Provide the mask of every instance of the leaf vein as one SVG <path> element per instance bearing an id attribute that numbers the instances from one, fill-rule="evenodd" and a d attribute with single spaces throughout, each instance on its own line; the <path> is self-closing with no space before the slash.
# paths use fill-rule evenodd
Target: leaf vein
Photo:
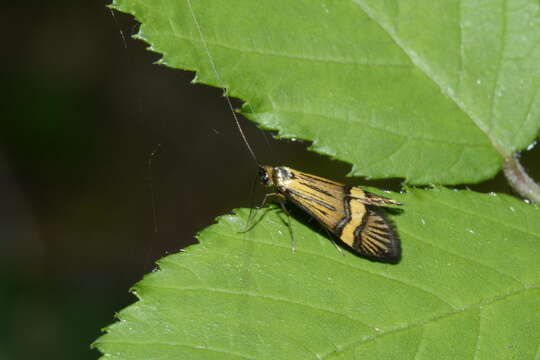
<path id="1" fill-rule="evenodd" d="M 251 48 L 235 46 L 206 39 L 206 43 L 209 45 L 243 53 L 278 57 L 305 61 L 325 63 L 331 63 L 341 65 L 348 65 L 372 67 L 411 68 L 412 64 L 390 63 L 386 64 L 384 63 L 360 62 L 356 59 L 334 58 L 329 58 L 294 54 L 290 54 L 269 50 L 267 49 L 263 50 Z M 201 40 L 177 33 L 171 24 L 172 31 L 169 35 L 175 38 L 192 42 L 197 44 L 201 43 Z M 168 34 L 164 32 L 163 35 L 165 36 Z"/>
<path id="2" fill-rule="evenodd" d="M 432 197 L 431 200 L 447 207 L 465 214 L 480 218 L 489 221 L 487 222 L 495 223 L 500 226 L 505 226 L 509 228 L 532 236 L 538 240 L 540 240 L 540 235 L 532 232 L 530 230 L 517 227 L 515 224 L 511 224 L 501 221 L 501 218 L 494 219 L 490 217 L 481 215 L 480 213 L 469 212 L 463 209 L 458 208 L 446 203 L 435 197 Z"/>
<path id="3" fill-rule="evenodd" d="M 375 273 L 347 263 L 338 260 L 321 254 L 322 253 L 313 253 L 302 249 L 296 248 L 296 252 L 305 254 L 313 256 L 319 258 L 323 258 L 339 264 L 356 270 L 362 272 L 389 280 L 394 281 L 401 284 L 427 294 L 438 300 L 450 308 L 454 308 L 454 306 L 452 305 L 435 294 L 434 294 L 432 290 L 422 288 L 416 284 L 409 283 L 397 278 L 392 277 L 385 274 L 379 273 Z M 238 241 L 248 241 L 257 243 L 263 245 L 281 248 L 281 249 L 285 249 L 287 247 L 280 245 L 261 241 L 247 240 L 240 239 L 234 236 L 228 234 L 215 232 L 216 234 L 222 236 L 229 237 Z"/>
<path id="4" fill-rule="evenodd" d="M 480 306 L 478 309 L 478 319 L 477 324 L 478 322 L 477 334 L 475 346 L 475 349 L 473 357 L 474 360 L 477 359 L 480 347 L 481 328 L 482 320 L 482 309 Z"/>
<path id="5" fill-rule="evenodd" d="M 493 124 L 493 118 L 495 111 L 496 94 L 499 87 L 501 72 L 506 45 L 506 36 L 507 28 L 505 12 L 507 7 L 507 3 L 506 0 L 502 0 L 502 6 L 503 8 L 501 12 L 502 16 L 501 22 L 502 26 L 499 46 L 500 50 L 498 53 L 497 64 L 495 72 L 496 75 L 492 92 L 490 107 L 490 114 L 488 120 L 488 131 L 491 131 Z"/>
<path id="6" fill-rule="evenodd" d="M 167 286 L 157 285 L 145 285 L 145 287 L 163 289 L 182 291 L 195 291 L 219 293 L 221 294 L 242 296 L 259 298 L 269 300 L 276 302 L 281 302 L 304 307 L 322 312 L 327 312 L 333 315 L 341 316 L 358 323 L 368 329 L 372 329 L 374 327 L 367 324 L 361 320 L 353 317 L 347 314 L 338 312 L 334 310 L 320 307 L 306 302 L 299 302 L 291 299 L 244 291 L 235 291 L 228 289 L 210 288 L 212 287 L 205 288 L 185 287 Z"/>
<path id="7" fill-rule="evenodd" d="M 421 333 L 415 347 L 414 358 L 415 359 L 417 359 L 420 354 L 422 344 L 425 339 L 425 327 L 422 327 L 421 329 Z"/>
<path id="8" fill-rule="evenodd" d="M 408 134 L 402 134 L 398 132 L 393 131 L 387 128 L 380 127 L 364 122 L 357 122 L 362 126 L 377 130 L 401 137 L 408 139 L 444 144 L 453 145 L 472 147 L 490 148 L 490 146 L 483 144 L 464 143 L 456 142 L 452 142 L 442 139 L 436 139 L 425 137 L 420 137 Z M 349 124 L 348 120 L 342 117 L 334 116 L 336 115 L 330 116 L 325 114 L 319 113 L 311 113 L 306 111 L 302 111 L 282 108 L 278 109 L 274 108 L 274 112 L 277 113 L 281 112 L 287 114 L 296 115 L 300 114 L 302 115 L 317 116 L 332 120 L 333 121 L 337 120 Z"/>
<path id="9" fill-rule="evenodd" d="M 188 272 L 192 274 L 201 282 L 203 282 L 201 277 L 196 273 L 188 267 L 181 265 L 173 261 L 163 261 L 168 258 L 166 257 L 158 261 L 159 266 L 160 265 L 163 264 L 167 264 L 171 266 L 173 266 L 178 269 L 181 269 Z M 165 269 L 160 269 L 163 270 Z"/>
<path id="10" fill-rule="evenodd" d="M 537 286 L 532 288 L 522 289 L 491 298 L 483 302 L 472 304 L 466 307 L 454 310 L 441 314 L 436 315 L 430 318 L 418 322 L 397 327 L 351 343 L 337 351 L 330 352 L 322 356 L 321 359 L 327 359 L 333 356 L 337 356 L 353 347 L 366 344 L 376 340 L 381 337 L 412 329 L 423 326 L 427 324 L 447 318 L 453 315 L 461 313 L 478 308 L 482 306 L 489 305 L 499 301 L 501 301 L 514 296 L 518 296 L 525 292 L 538 290 Z"/>
<path id="11" fill-rule="evenodd" d="M 522 130 L 527 129 L 526 125 L 532 118 L 531 116 L 533 104 L 535 104 L 535 101 L 538 95 L 538 90 L 540 89 L 540 85 L 539 83 L 535 83 L 535 85 L 532 91 L 531 98 L 527 105 L 527 107 L 521 126 L 519 127 L 519 131 L 524 131 Z M 520 138 L 518 137 L 516 133 L 516 137 Z"/>
<path id="12" fill-rule="evenodd" d="M 125 341 L 127 340 L 119 341 L 111 341 L 109 340 L 105 341 L 101 340 L 100 343 L 103 343 L 119 345 L 137 345 L 135 346 L 144 345 L 152 345 L 169 346 L 176 347 L 174 346 L 182 347 L 186 347 L 191 349 L 200 350 L 224 354 L 234 356 L 238 358 L 252 360 L 256 360 L 256 358 L 241 354 L 228 351 L 222 349 L 205 346 L 198 345 L 184 344 L 175 342 L 155 341 Z"/>
<path id="13" fill-rule="evenodd" d="M 436 245 L 435 244 L 425 240 L 423 240 L 417 235 L 415 235 L 407 231 L 403 231 L 403 229 L 399 230 L 403 233 L 408 233 L 410 237 L 416 238 L 420 242 L 424 244 L 429 245 L 446 253 L 453 256 L 466 261 L 467 262 L 477 266 L 481 266 L 492 271 L 500 276 L 509 278 L 520 285 L 520 287 L 526 288 L 528 286 L 523 283 L 518 279 L 508 274 L 502 272 L 492 267 L 477 261 L 478 260 L 471 259 L 448 250 Z"/>

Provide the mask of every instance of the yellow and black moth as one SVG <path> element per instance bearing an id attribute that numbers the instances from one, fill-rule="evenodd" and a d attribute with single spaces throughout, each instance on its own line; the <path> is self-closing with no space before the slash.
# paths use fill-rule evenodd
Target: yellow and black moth
<path id="1" fill-rule="evenodd" d="M 392 225 L 379 207 L 386 206 L 401 205 L 399 202 L 353 187 L 282 166 L 260 166 L 260 179 L 263 184 L 275 188 L 278 192 L 278 196 L 288 200 L 311 216 L 353 250 L 361 255 L 378 260 L 389 261 L 398 259 L 401 253 L 400 240 Z"/>

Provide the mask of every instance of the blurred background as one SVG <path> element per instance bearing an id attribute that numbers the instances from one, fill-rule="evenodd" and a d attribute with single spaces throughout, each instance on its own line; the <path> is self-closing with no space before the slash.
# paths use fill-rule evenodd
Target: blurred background
<path id="1" fill-rule="evenodd" d="M 96 359 L 100 354 L 88 347 L 100 334 L 100 329 L 114 321 L 114 313 L 136 300 L 128 289 L 153 268 L 156 260 L 196 242 L 194 235 L 221 215 L 253 203 L 250 188 L 255 176 L 255 167 L 242 143 L 220 90 L 190 83 L 193 73 L 152 65 L 160 56 L 147 51 L 145 43 L 130 39 L 139 27 L 132 17 L 111 11 L 98 1 L 56 1 L 29 1 L 3 9 L 3 39 L 0 147 L 0 359 Z M 399 191 L 399 180 L 369 182 L 344 177 L 350 166 L 306 151 L 307 143 L 273 140 L 244 120 L 250 141 L 264 160 L 274 164 L 284 164 L 352 184 L 362 183 Z M 536 179 L 540 179 L 540 151 L 536 148 L 523 155 L 523 164 Z M 490 182 L 468 187 L 480 191 L 511 192 L 500 174 Z"/>

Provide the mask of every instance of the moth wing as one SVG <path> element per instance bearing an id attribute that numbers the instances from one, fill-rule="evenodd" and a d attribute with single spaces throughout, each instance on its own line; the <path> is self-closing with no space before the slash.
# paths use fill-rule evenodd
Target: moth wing
<path id="1" fill-rule="evenodd" d="M 402 205 L 401 203 L 395 200 L 391 199 L 365 191 L 359 188 L 353 187 L 350 192 L 350 197 L 355 199 L 361 202 L 366 205 L 383 206 Z"/>
<path id="2" fill-rule="evenodd" d="M 357 231 L 357 235 L 355 240 L 354 249 L 365 255 L 376 258 L 391 259 L 400 258 L 401 252 L 400 241 L 390 221 L 385 216 L 382 210 L 367 206 L 367 212 L 364 226 Z"/>
<path id="3" fill-rule="evenodd" d="M 284 192 L 286 197 L 329 230 L 334 232 L 339 223 L 346 215 L 343 201 L 344 197 L 343 185 L 337 183 L 333 184 L 318 183 L 314 181 L 308 183 L 299 181 L 290 184 Z"/>
<path id="4" fill-rule="evenodd" d="M 392 225 L 377 206 L 398 205 L 397 201 L 367 192 L 359 188 L 351 187 L 309 174 L 294 171 L 294 180 L 289 183 L 283 192 L 286 197 L 332 232 L 355 251 L 362 255 L 383 260 L 399 258 L 401 251 L 399 239 Z"/>

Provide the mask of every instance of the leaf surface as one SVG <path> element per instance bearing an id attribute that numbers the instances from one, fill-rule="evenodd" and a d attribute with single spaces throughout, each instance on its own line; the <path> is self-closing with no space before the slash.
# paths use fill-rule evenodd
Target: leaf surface
<path id="1" fill-rule="evenodd" d="M 159 261 L 160 270 L 148 275 L 133 288 L 140 301 L 119 312 L 120 321 L 110 326 L 95 345 L 110 359 L 369 359 L 537 359 L 540 334 L 540 267 L 537 262 L 540 249 L 540 209 L 507 196 L 489 196 L 467 191 L 436 190 L 413 190 L 407 194 L 388 194 L 404 203 L 406 210 L 392 216 L 402 240 L 403 256 L 399 264 L 393 265 L 371 262 L 348 252 L 342 256 L 326 236 L 313 234 L 313 224 L 293 221 L 292 226 L 297 243 L 295 254 L 291 250 L 291 237 L 282 211 L 274 208 L 262 211 L 260 220 L 251 231 L 242 234 L 248 214 L 246 209 L 239 210 L 237 215 L 226 215 L 199 235 L 200 244 L 189 247 L 185 252 L 168 256 Z"/>
<path id="2" fill-rule="evenodd" d="M 412 184 L 477 182 L 491 177 L 500 170 L 503 159 L 526 147 L 537 137 L 540 125 L 540 4 L 535 0 L 392 1 L 368 0 L 345 1 L 313 0 L 287 1 L 209 0 L 115 0 L 112 7 L 135 15 L 142 24 L 138 36 L 151 44 L 152 50 L 163 54 L 162 63 L 172 67 L 197 71 L 196 82 L 229 88 L 229 94 L 245 101 L 244 114 L 264 128 L 277 130 L 280 137 L 312 140 L 312 150 L 353 164 L 351 175 L 376 178 L 402 177 Z"/>

